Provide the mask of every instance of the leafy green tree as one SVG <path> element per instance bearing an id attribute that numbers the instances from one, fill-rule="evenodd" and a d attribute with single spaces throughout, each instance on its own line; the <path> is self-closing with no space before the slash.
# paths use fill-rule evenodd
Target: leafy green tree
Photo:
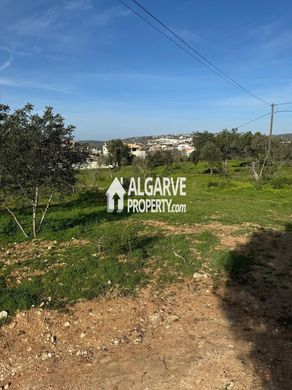
<path id="1" fill-rule="evenodd" d="M 88 153 L 86 147 L 73 142 L 73 126 L 65 126 L 63 117 L 59 114 L 54 114 L 51 107 L 46 107 L 42 115 L 33 113 L 33 107 L 30 103 L 10 114 L 9 106 L 0 105 L 0 203 L 11 215 L 24 235 L 28 238 L 28 234 L 16 215 L 16 211 L 10 204 L 18 205 L 20 201 L 31 206 L 32 212 L 32 234 L 35 238 L 38 231 L 40 231 L 54 195 L 68 191 L 75 183 L 75 169 L 88 159 Z M 41 217 L 38 217 L 40 202 L 46 200 Z"/>
<path id="2" fill-rule="evenodd" d="M 128 145 L 124 144 L 122 140 L 120 139 L 116 139 L 108 142 L 107 143 L 108 154 L 107 161 L 110 164 L 116 167 L 120 167 L 121 165 L 125 165 L 130 164 L 132 159 Z"/>
<path id="3" fill-rule="evenodd" d="M 157 166 L 164 165 L 172 164 L 174 161 L 174 156 L 171 150 L 164 150 L 160 151 L 160 150 L 153 153 L 149 153 L 147 156 L 147 163 L 150 168 L 153 168 Z"/>
<path id="4" fill-rule="evenodd" d="M 193 135 L 193 146 L 198 153 L 200 153 L 205 144 L 209 142 L 214 142 L 215 137 L 214 134 L 207 131 L 203 131 L 205 132 L 195 132 Z"/>
<path id="5" fill-rule="evenodd" d="M 197 150 L 193 150 L 190 154 L 189 157 L 189 161 L 193 162 L 196 166 L 200 160 L 200 154 Z"/>
<path id="6" fill-rule="evenodd" d="M 210 173 L 212 177 L 214 169 L 214 168 L 218 168 L 220 171 L 221 167 L 222 157 L 223 157 L 221 152 L 219 148 L 212 142 L 208 142 L 202 147 L 200 155 L 202 160 L 207 162 L 209 165 Z"/>
<path id="7" fill-rule="evenodd" d="M 238 148 L 239 144 L 238 142 L 239 136 L 236 129 L 232 129 L 231 132 L 226 129 L 222 131 L 216 136 L 215 141 L 217 146 L 220 150 L 222 154 L 222 157 L 224 161 L 224 169 L 227 174 L 228 165 L 228 161 L 234 158 L 238 155 L 239 151 Z"/>

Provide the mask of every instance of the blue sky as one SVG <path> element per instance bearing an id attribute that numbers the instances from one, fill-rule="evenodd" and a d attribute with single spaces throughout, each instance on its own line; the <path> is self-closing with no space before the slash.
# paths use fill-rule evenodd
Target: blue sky
<path id="1" fill-rule="evenodd" d="M 76 137 L 80 139 L 105 139 L 129 136 L 207 130 L 214 131 L 233 127 L 269 111 L 269 107 L 237 90 L 194 61 L 115 0 L 26 0 L 19 2 L 8 0 L 0 0 L 0 100 L 14 109 L 28 102 L 33 103 L 38 112 L 47 104 L 65 116 L 67 122 L 76 125 Z M 288 0 L 276 2 L 269 0 L 205 0 L 201 2 L 190 0 L 171 1 L 167 0 L 140 0 L 144 5 L 229 75 L 268 101 L 292 101 L 292 24 L 292 3 Z M 276 115 L 275 132 L 292 132 L 292 114 L 284 113 Z M 252 130 L 266 131 L 268 127 L 268 117 L 248 127 Z"/>

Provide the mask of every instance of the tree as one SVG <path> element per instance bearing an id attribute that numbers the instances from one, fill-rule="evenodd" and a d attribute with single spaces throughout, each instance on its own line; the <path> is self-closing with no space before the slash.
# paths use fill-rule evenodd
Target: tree
<path id="1" fill-rule="evenodd" d="M 193 135 L 193 146 L 198 153 L 200 153 L 205 144 L 209 142 L 214 142 L 214 138 L 215 138 L 213 133 L 209 133 L 208 131 L 203 131 L 205 132 L 195 132 Z"/>
<path id="2" fill-rule="evenodd" d="M 200 160 L 200 154 L 197 150 L 193 150 L 190 154 L 189 157 L 189 161 L 193 162 L 196 166 Z"/>
<path id="3" fill-rule="evenodd" d="M 207 162 L 208 162 L 211 176 L 213 175 L 214 168 L 222 169 L 221 168 L 222 154 L 219 148 L 212 142 L 207 142 L 203 147 L 200 154 L 202 159 L 203 160 Z"/>
<path id="4" fill-rule="evenodd" d="M 28 104 L 11 114 L 8 106 L 0 105 L 0 204 L 9 212 L 24 235 L 28 238 L 28 234 L 9 203 L 17 204 L 20 199 L 31 206 L 32 212 L 32 234 L 34 238 L 40 231 L 53 198 L 54 194 L 65 192 L 75 184 L 75 169 L 85 162 L 88 158 L 87 147 L 73 142 L 73 126 L 65 126 L 63 117 L 59 114 L 54 114 L 51 107 L 46 107 L 42 115 L 34 114 L 32 105 Z M 47 200 L 40 219 L 37 217 L 41 200 Z"/>
<path id="5" fill-rule="evenodd" d="M 107 159 L 109 164 L 119 167 L 122 165 L 126 165 L 130 163 L 131 163 L 131 156 L 129 146 L 123 143 L 124 142 L 120 139 L 116 139 L 108 142 L 107 143 L 108 155 Z"/>
<path id="6" fill-rule="evenodd" d="M 174 156 L 171 150 L 161 150 L 163 151 L 158 150 L 158 151 L 151 153 L 150 152 L 147 156 L 147 162 L 149 167 L 152 168 L 156 167 L 156 166 L 172 164 L 174 161 Z"/>
<path id="7" fill-rule="evenodd" d="M 239 136 L 236 129 L 232 129 L 231 132 L 226 129 L 225 129 L 219 133 L 216 137 L 215 139 L 217 147 L 219 148 L 222 154 L 222 157 L 224 161 L 224 169 L 225 173 L 227 173 L 228 165 L 228 161 L 234 158 L 238 155 L 238 140 Z"/>

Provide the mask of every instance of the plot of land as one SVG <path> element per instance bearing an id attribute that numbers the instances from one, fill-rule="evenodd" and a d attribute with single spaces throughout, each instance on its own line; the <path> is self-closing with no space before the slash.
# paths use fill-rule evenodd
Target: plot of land
<path id="1" fill-rule="evenodd" d="M 100 189 L 80 189 L 63 203 L 55 202 L 42 234 L 37 240 L 24 241 L 3 211 L 0 216 L 0 236 L 1 240 L 0 261 L 0 310 L 9 313 L 1 328 L 0 386 L 13 389 L 267 389 L 291 389 L 292 268 L 291 187 L 275 188 L 270 184 L 258 189 L 241 173 L 234 172 L 233 179 L 211 178 L 200 173 L 200 167 L 182 165 L 177 167 L 174 174 L 188 176 L 187 214 L 108 215 L 105 210 L 104 190 L 110 181 L 104 171 L 99 178 Z M 20 213 L 24 219 L 30 216 L 24 208 Z M 85 172 L 82 179 L 87 187 L 89 178 Z M 126 167 L 121 176 L 133 174 Z"/>

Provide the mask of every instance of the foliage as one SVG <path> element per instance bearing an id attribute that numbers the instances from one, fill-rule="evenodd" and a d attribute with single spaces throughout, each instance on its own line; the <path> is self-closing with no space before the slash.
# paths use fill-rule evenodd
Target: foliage
<path id="1" fill-rule="evenodd" d="M 52 107 L 47 107 L 41 115 L 33 113 L 33 107 L 30 103 L 10 114 L 8 106 L 0 105 L 0 200 L 2 205 L 12 216 L 24 235 L 28 236 L 9 204 L 12 199 L 15 203 L 19 198 L 32 207 L 32 229 L 34 238 L 41 227 L 54 193 L 67 192 L 75 186 L 75 169 L 87 160 L 88 156 L 86 147 L 73 142 L 73 126 L 65 126 L 63 116 L 53 113 Z M 47 198 L 48 202 L 37 227 L 37 214 L 40 198 Z"/>
<path id="2" fill-rule="evenodd" d="M 245 159 L 246 163 L 250 168 L 253 177 L 256 182 L 263 182 L 268 180 L 275 175 L 283 164 L 292 159 L 292 145 L 287 142 L 283 142 L 281 138 L 277 137 L 270 138 L 258 132 L 254 134 L 250 132 L 238 133 L 236 129 L 229 130 L 225 129 L 215 135 L 207 132 L 196 132 L 193 136 L 193 144 L 195 151 L 192 156 L 193 163 L 197 163 L 201 160 L 208 161 L 206 157 L 206 152 L 210 156 L 212 150 L 210 144 L 216 145 L 217 150 L 213 147 L 216 157 L 212 160 L 217 160 L 217 165 L 220 159 L 225 164 L 221 164 L 220 170 L 226 174 L 228 171 L 228 161 L 235 158 Z M 213 166 L 216 163 L 212 161 Z M 220 150 L 220 155 L 217 151 Z"/>
<path id="3" fill-rule="evenodd" d="M 117 139 L 107 142 L 108 155 L 107 158 L 107 162 L 111 165 L 115 167 L 119 167 L 123 165 L 128 165 L 131 161 L 130 149 L 129 148 L 121 139 Z"/>
<path id="4" fill-rule="evenodd" d="M 220 150 L 216 144 L 212 142 L 209 142 L 205 143 L 201 150 L 201 153 L 200 153 L 202 160 L 207 161 L 209 165 L 211 176 L 213 173 L 214 168 L 221 169 L 221 165 L 220 163 L 222 160 L 222 154 Z"/>
<path id="5" fill-rule="evenodd" d="M 161 150 L 152 153 L 149 153 L 147 157 L 147 162 L 149 167 L 152 168 L 159 166 L 164 165 L 170 164 L 174 162 L 174 156 L 172 152 L 168 150 L 164 150 L 160 151 Z"/>

